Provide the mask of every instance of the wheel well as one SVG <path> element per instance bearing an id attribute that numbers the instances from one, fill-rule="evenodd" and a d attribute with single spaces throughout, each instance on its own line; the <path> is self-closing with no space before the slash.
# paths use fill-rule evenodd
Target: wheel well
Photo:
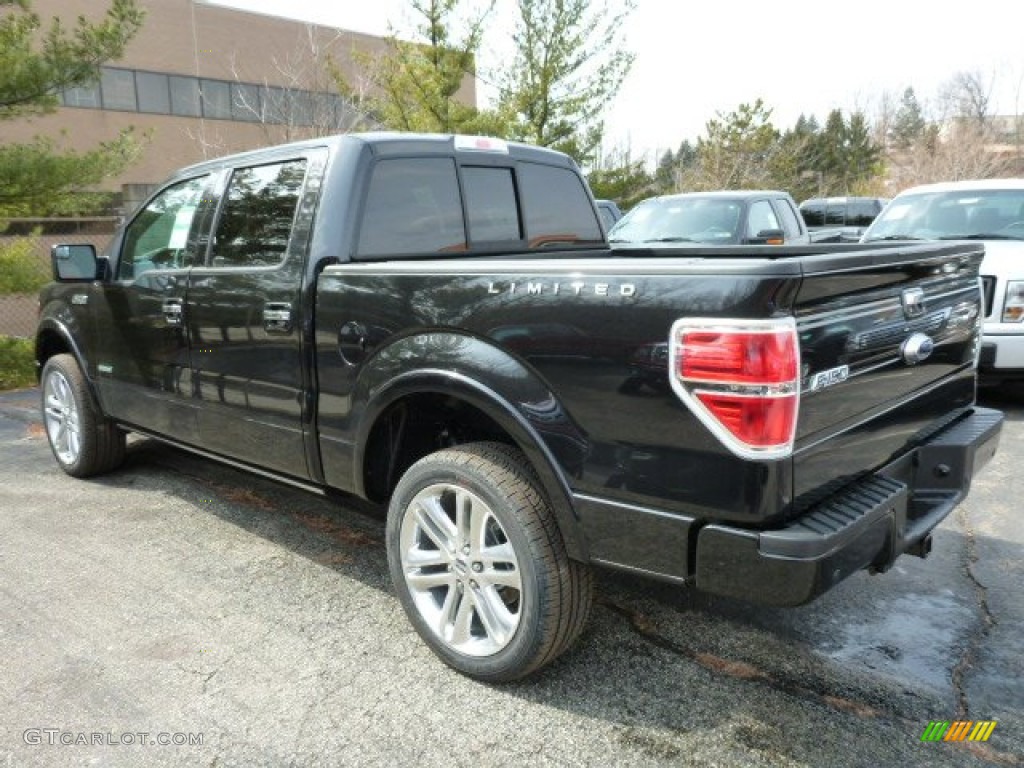
<path id="1" fill-rule="evenodd" d="M 482 440 L 489 440 L 515 445 L 513 438 L 495 421 L 479 409 L 457 398 L 440 394 L 424 393 L 404 397 L 389 406 L 378 418 L 367 439 L 363 469 L 364 490 L 366 497 L 375 502 L 385 502 L 403 473 L 419 459 L 438 450 L 454 445 Z"/>
<path id="2" fill-rule="evenodd" d="M 35 355 L 37 363 L 37 368 L 36 373 L 38 378 L 47 360 L 55 355 L 63 353 L 67 353 L 71 351 L 70 347 L 61 335 L 51 330 L 46 330 L 41 332 L 36 341 Z"/>

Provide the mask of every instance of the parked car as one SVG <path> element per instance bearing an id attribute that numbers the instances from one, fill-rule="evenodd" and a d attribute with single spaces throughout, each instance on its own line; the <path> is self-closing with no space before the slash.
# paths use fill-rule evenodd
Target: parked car
<path id="1" fill-rule="evenodd" d="M 799 210 L 808 229 L 816 242 L 856 242 L 889 201 L 885 197 L 829 197 L 827 198 L 811 198 L 800 203 Z"/>
<path id="2" fill-rule="evenodd" d="M 559 152 L 483 137 L 374 133 L 327 137 L 210 160 L 175 173 L 129 218 L 101 257 L 90 244 L 59 244 L 53 250 L 54 282 L 42 289 L 36 346 L 44 427 L 57 464 L 72 477 L 115 471 L 126 458 L 126 432 L 139 433 L 313 492 L 353 494 L 387 509 L 385 554 L 396 593 L 411 623 L 441 660 L 462 672 L 490 682 L 520 678 L 550 663 L 580 635 L 592 604 L 593 566 L 616 568 L 736 598 L 789 606 L 807 602 L 860 569 L 885 571 L 903 554 L 927 555 L 933 530 L 966 496 L 972 477 L 996 451 L 1003 415 L 975 405 L 978 287 L 981 247 L 971 243 L 902 243 L 613 251 L 606 244 L 592 197 L 575 161 Z M 944 321 L 909 331 L 923 301 Z"/>
<path id="3" fill-rule="evenodd" d="M 902 239 L 978 240 L 984 242 L 985 254 L 981 269 L 984 298 L 984 322 L 979 364 L 980 379 L 983 384 L 995 385 L 1011 380 L 1024 380 L 1024 179 L 989 179 L 933 184 L 909 189 L 896 196 L 863 235 L 863 242 Z"/>
<path id="4" fill-rule="evenodd" d="M 609 242 L 615 246 L 637 246 L 676 245 L 690 243 L 701 245 L 781 244 L 805 244 L 810 242 L 808 232 L 799 215 L 796 204 L 787 192 L 766 190 L 746 190 L 685 193 L 650 198 L 638 204 L 617 222 L 608 235 Z"/>
<path id="5" fill-rule="evenodd" d="M 596 199 L 595 201 L 604 231 L 608 232 L 623 215 L 621 210 L 615 201 L 607 199 Z"/>

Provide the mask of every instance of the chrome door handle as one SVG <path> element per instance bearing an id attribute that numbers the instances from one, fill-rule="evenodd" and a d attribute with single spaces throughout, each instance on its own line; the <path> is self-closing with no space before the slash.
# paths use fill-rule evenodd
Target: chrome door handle
<path id="1" fill-rule="evenodd" d="M 290 333 L 292 329 L 291 306 L 289 303 L 279 302 L 269 302 L 264 305 L 263 314 L 263 322 L 264 330 L 269 333 Z"/>
<path id="2" fill-rule="evenodd" d="M 179 298 L 164 298 L 162 305 L 162 310 L 165 320 L 168 325 L 179 326 L 182 324 L 183 310 L 183 301 Z"/>

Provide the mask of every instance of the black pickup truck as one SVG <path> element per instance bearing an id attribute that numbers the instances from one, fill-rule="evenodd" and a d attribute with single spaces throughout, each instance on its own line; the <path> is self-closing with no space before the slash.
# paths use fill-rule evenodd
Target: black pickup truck
<path id="1" fill-rule="evenodd" d="M 928 554 L 931 530 L 964 498 L 973 476 L 996 450 L 1003 414 L 974 406 L 980 326 L 979 246 L 961 243 L 608 250 L 590 193 L 573 161 L 553 151 L 474 137 L 367 134 L 334 137 L 238 155 L 190 167 L 171 178 L 128 221 L 101 258 L 87 245 L 54 247 L 55 282 L 43 289 L 36 345 L 46 431 L 60 468 L 80 478 L 115 469 L 126 454 L 125 432 L 137 432 L 319 493 L 342 492 L 387 505 L 386 550 L 397 593 L 416 631 L 448 665 L 484 680 L 510 680 L 540 668 L 566 649 L 585 625 L 592 598 L 591 565 L 609 566 L 729 596 L 781 605 L 803 604 L 859 569 L 887 570 L 901 553 Z M 645 359 L 644 385 L 623 385 L 637 374 L 637 356 Z"/>

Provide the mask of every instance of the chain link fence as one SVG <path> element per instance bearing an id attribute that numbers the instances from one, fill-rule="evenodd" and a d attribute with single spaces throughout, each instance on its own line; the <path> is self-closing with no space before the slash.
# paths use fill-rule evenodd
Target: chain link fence
<path id="1" fill-rule="evenodd" d="M 34 335 L 38 311 L 38 289 L 51 279 L 50 251 L 53 245 L 64 243 L 92 243 L 100 253 L 110 242 L 119 220 L 115 217 L 96 217 L 90 218 L 32 219 L 0 220 L 0 336 L 29 338 Z"/>

